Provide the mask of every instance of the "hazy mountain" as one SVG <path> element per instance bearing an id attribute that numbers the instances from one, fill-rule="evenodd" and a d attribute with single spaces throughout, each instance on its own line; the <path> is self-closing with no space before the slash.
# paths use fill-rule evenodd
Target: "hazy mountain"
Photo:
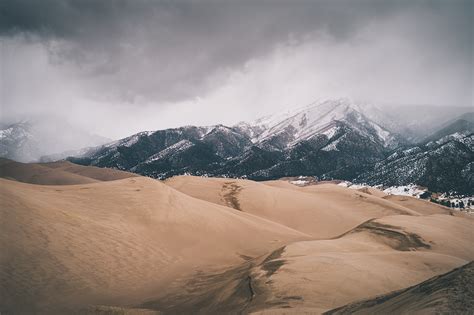
<path id="1" fill-rule="evenodd" d="M 456 120 L 463 117 L 464 114 L 466 119 L 471 111 L 472 118 L 472 107 L 453 106 L 445 106 L 409 105 L 402 106 L 398 105 L 384 105 L 383 107 L 371 104 L 364 104 L 364 113 L 373 121 L 385 128 L 402 136 L 411 142 L 420 142 L 430 136 L 441 128 L 446 126 L 452 123 Z"/>
<path id="2" fill-rule="evenodd" d="M 437 140 L 447 136 L 458 134 L 462 134 L 466 135 L 474 132 L 474 113 L 468 113 L 463 115 L 459 118 L 443 127 L 439 130 L 425 139 L 424 138 L 424 142 L 428 142 Z"/>
<path id="3" fill-rule="evenodd" d="M 2 126 L 0 132 L 0 157 L 3 157 L 20 161 L 30 161 L 41 155 L 41 150 L 37 139 L 30 133 L 31 124 L 27 122 L 19 122 L 14 124 Z"/>
<path id="4" fill-rule="evenodd" d="M 64 122 L 54 121 L 54 123 L 40 119 L 34 119 L 0 126 L 0 157 L 2 157 L 24 162 L 40 160 L 43 155 L 53 155 L 45 160 L 55 160 L 64 158 L 70 155 L 74 155 L 78 154 L 79 150 L 85 147 L 91 147 L 110 142 L 109 139 L 93 134 Z"/>

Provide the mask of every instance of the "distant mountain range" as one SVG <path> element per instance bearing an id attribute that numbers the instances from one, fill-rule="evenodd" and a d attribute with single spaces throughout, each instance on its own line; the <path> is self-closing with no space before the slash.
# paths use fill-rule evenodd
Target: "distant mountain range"
<path id="1" fill-rule="evenodd" d="M 418 111 L 419 125 L 431 125 L 438 118 L 439 126 L 421 140 L 423 134 L 412 125 L 412 117 L 405 119 L 388 114 L 376 107 L 359 105 L 345 99 L 320 101 L 293 111 L 265 117 L 250 123 L 243 122 L 231 127 L 220 125 L 204 127 L 191 126 L 155 131 L 142 132 L 123 139 L 93 148 L 68 159 L 79 164 L 121 169 L 156 178 L 165 178 L 181 174 L 238 177 L 260 180 L 302 175 L 315 176 L 321 179 L 343 179 L 375 185 L 402 185 L 413 183 L 425 186 L 434 191 L 453 191 L 472 195 L 474 184 L 474 153 L 473 148 L 474 126 L 472 113 L 457 116 L 440 113 L 444 120 L 434 113 Z"/>
<path id="2" fill-rule="evenodd" d="M 33 119 L 0 125 L 0 157 L 11 159 L 22 162 L 32 162 L 40 160 L 42 156 L 48 155 L 47 160 L 57 160 L 82 153 L 81 149 L 88 147 L 93 147 L 107 143 L 111 141 L 110 139 L 88 133 L 88 132 L 58 119 Z"/>

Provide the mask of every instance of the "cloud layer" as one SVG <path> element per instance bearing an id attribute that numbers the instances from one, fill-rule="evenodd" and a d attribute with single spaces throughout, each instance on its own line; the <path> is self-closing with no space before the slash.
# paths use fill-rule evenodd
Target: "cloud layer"
<path id="1" fill-rule="evenodd" d="M 473 74 L 472 1 L 302 1 L 291 2 L 276 1 L 240 2 L 185 1 L 34 1 L 14 0 L 0 3 L 1 79 L 2 120 L 12 120 L 33 115 L 55 115 L 109 137 L 123 136 L 135 131 L 190 124 L 231 123 L 310 102 L 316 98 L 345 96 L 383 103 L 451 105 L 472 106 Z"/>

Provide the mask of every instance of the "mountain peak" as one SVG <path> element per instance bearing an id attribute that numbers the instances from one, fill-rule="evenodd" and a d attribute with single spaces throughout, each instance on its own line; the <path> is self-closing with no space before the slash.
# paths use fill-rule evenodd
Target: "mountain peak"
<path id="1" fill-rule="evenodd" d="M 259 134 L 253 135 L 253 143 L 272 142 L 276 137 L 280 138 L 278 142 L 278 147 L 291 146 L 304 140 L 308 140 L 319 134 L 334 133 L 335 126 L 337 122 L 341 122 L 347 125 L 354 130 L 365 135 L 369 135 L 372 140 L 387 145 L 387 141 L 393 140 L 389 132 L 365 116 L 363 109 L 359 104 L 348 98 L 340 98 L 336 99 L 317 100 L 307 105 L 285 113 L 261 118 L 255 121 L 253 125 L 258 127 Z M 256 130 L 255 126 L 252 130 Z"/>

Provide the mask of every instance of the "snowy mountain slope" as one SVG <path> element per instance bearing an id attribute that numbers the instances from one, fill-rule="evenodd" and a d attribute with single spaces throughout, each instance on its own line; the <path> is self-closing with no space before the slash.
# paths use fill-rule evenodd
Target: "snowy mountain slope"
<path id="1" fill-rule="evenodd" d="M 455 191 L 461 193 L 474 194 L 474 125 L 472 121 L 472 114 L 468 113 L 443 126 L 419 144 L 408 148 L 400 148 L 384 160 L 377 162 L 372 170 L 359 176 L 358 181 L 378 185 L 382 184 L 388 186 L 404 185 L 408 183 L 416 183 L 437 191 Z"/>
<path id="2" fill-rule="evenodd" d="M 461 193 L 474 194 L 474 176 L 472 175 L 474 170 L 474 134 L 469 135 L 461 137 L 445 137 L 445 140 L 441 141 L 432 142 L 425 146 L 419 146 L 404 150 L 397 151 L 386 159 L 376 163 L 373 169 L 364 173 L 358 177 L 356 181 L 377 185 L 393 186 L 404 185 L 410 183 L 414 183 L 425 186 L 434 191 L 453 191 Z"/>
<path id="3" fill-rule="evenodd" d="M 200 127 L 189 126 L 152 132 L 142 132 L 91 150 L 82 156 L 77 156 L 71 160 L 81 163 L 129 170 L 152 176 L 163 177 L 185 171 L 234 176 L 254 176 L 262 177 L 261 173 L 273 176 L 288 175 L 289 170 L 296 172 L 309 172 L 320 175 L 339 169 L 350 169 L 349 173 L 359 173 L 356 168 L 384 157 L 384 152 L 399 144 L 397 137 L 366 118 L 356 104 L 345 99 L 335 100 L 319 101 L 299 109 L 259 119 L 253 123 L 241 123 L 233 127 L 220 126 Z M 191 156 L 191 152 L 199 154 L 198 158 Z M 360 154 L 359 159 L 354 159 L 354 154 Z"/>
<path id="4" fill-rule="evenodd" d="M 75 163 L 122 169 L 157 178 L 163 178 L 186 173 L 201 175 L 237 177 L 246 177 L 254 179 L 270 179 L 288 176 L 316 176 L 323 179 L 339 179 L 363 181 L 373 184 L 402 185 L 413 183 L 424 184 L 434 189 L 447 190 L 452 189 L 465 191 L 472 181 L 471 171 L 474 167 L 472 152 L 473 139 L 461 125 L 447 128 L 456 132 L 442 137 L 424 144 L 412 145 L 401 136 L 381 126 L 368 117 L 368 111 L 373 111 L 346 99 L 338 99 L 317 102 L 296 110 L 262 118 L 250 123 L 240 123 L 232 127 L 220 125 L 201 127 L 192 126 L 141 133 L 89 150 L 84 154 L 69 159 Z"/>
<path id="5" fill-rule="evenodd" d="M 217 155 L 223 158 L 229 158 L 241 154 L 244 150 L 252 145 L 251 141 L 247 136 L 232 128 L 227 127 L 222 125 L 218 125 L 213 128 L 201 138 L 202 141 L 214 147 L 216 151 Z"/>
<path id="6" fill-rule="evenodd" d="M 126 138 L 101 146 L 92 149 L 80 156 L 75 157 L 73 160 L 83 163 L 103 167 L 113 167 L 125 170 L 129 170 L 146 161 L 151 157 L 183 140 L 196 140 L 202 138 L 205 134 L 209 132 L 209 128 L 205 127 L 186 126 L 179 128 L 155 131 L 151 131 L 141 132 Z"/>
<path id="7" fill-rule="evenodd" d="M 306 108 L 310 107 L 318 102 L 314 102 L 309 105 L 300 107 L 298 108 L 272 114 L 261 117 L 253 121 L 249 122 L 240 122 L 232 127 L 237 130 L 241 133 L 246 135 L 253 143 L 257 143 L 262 134 L 267 130 L 276 125 L 300 112 Z"/>
<path id="8" fill-rule="evenodd" d="M 252 143 L 248 137 L 229 127 L 221 125 L 201 127 L 190 126 L 156 131 L 142 132 L 100 147 L 94 148 L 82 155 L 70 158 L 71 161 L 82 164 L 116 168 L 131 171 L 150 176 L 161 178 L 187 172 L 202 172 L 209 169 L 213 163 L 222 162 L 229 158 L 242 154 Z"/>
<path id="9" fill-rule="evenodd" d="M 160 160 L 183 151 L 185 151 L 195 145 L 190 141 L 188 140 L 182 140 L 170 146 L 147 158 L 143 163 L 148 164 L 158 160 Z"/>
<path id="10" fill-rule="evenodd" d="M 384 158 L 388 151 L 380 144 L 373 141 L 369 138 L 343 122 L 335 122 L 333 128 L 336 132 L 331 131 L 330 135 L 322 134 L 318 134 L 307 140 L 301 141 L 283 151 L 278 161 L 269 167 L 260 169 L 253 173 L 247 175 L 253 178 L 263 179 L 266 178 L 276 178 L 288 176 L 297 176 L 301 174 L 305 174 L 322 178 L 352 178 L 377 161 Z M 234 172 L 238 172 L 237 168 Z"/>
<path id="11" fill-rule="evenodd" d="M 447 125 L 425 139 L 423 142 L 438 141 L 444 138 L 452 136 L 453 137 L 464 138 L 462 137 L 474 132 L 474 118 L 470 117 L 467 115 L 462 115 L 464 116 Z M 474 113 L 471 113 L 471 116 L 474 116 Z"/>
<path id="12" fill-rule="evenodd" d="M 284 115 L 280 114 L 272 116 L 265 117 L 254 122 L 249 126 L 257 126 L 252 128 L 253 142 L 259 144 L 281 150 L 286 147 L 290 147 L 302 141 L 306 141 L 317 135 L 325 135 L 331 137 L 336 131 L 335 122 L 344 122 L 353 129 L 374 141 L 379 143 L 386 147 L 395 147 L 399 145 L 400 137 L 388 131 L 366 117 L 363 113 L 363 109 L 351 100 L 347 99 L 338 99 L 336 100 L 330 100 L 318 101 L 297 110 L 289 112 Z"/>
<path id="13" fill-rule="evenodd" d="M 376 104 L 364 104 L 362 107 L 366 116 L 371 120 L 384 128 L 392 132 L 400 135 L 412 143 L 417 143 L 422 141 L 436 132 L 461 118 L 467 119 L 460 116 L 472 111 L 472 107 L 452 106 L 445 106 L 441 107 L 437 106 L 415 105 L 388 105 L 380 106 Z"/>

